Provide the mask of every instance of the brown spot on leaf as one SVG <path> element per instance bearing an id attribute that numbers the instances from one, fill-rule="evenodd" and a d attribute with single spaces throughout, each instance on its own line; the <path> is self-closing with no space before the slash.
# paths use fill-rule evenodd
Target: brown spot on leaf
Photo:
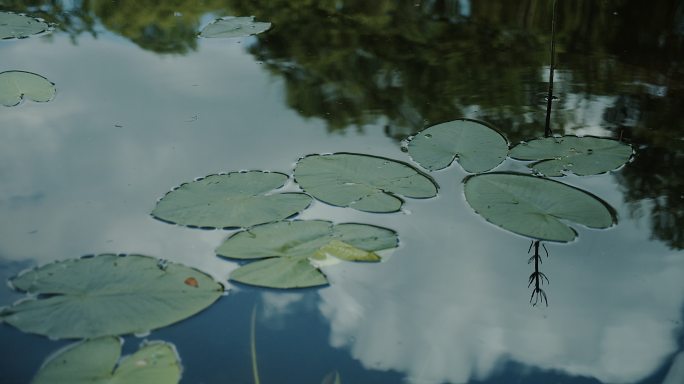
<path id="1" fill-rule="evenodd" d="M 196 289 L 199 285 L 198 280 L 193 277 L 187 277 L 189 278 L 185 279 L 184 283 L 189 286 L 196 287 Z"/>

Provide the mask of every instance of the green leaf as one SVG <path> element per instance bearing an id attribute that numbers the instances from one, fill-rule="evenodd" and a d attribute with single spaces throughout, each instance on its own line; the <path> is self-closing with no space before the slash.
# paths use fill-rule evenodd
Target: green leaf
<path id="1" fill-rule="evenodd" d="M 327 279 L 310 261 L 324 254 L 350 261 L 378 261 L 379 257 L 373 252 L 396 247 L 398 242 L 396 233 L 388 229 L 365 224 L 345 223 L 335 225 L 328 221 L 316 220 L 304 221 L 296 220 L 265 224 L 231 235 L 217 250 L 217 254 L 222 257 L 251 260 L 258 259 L 262 260 L 240 267 L 231 274 L 231 279 L 247 284 L 275 288 L 295 288 L 317 286 L 327 284 Z"/>
<path id="2" fill-rule="evenodd" d="M 211 175 L 193 182 L 184 184 L 170 192 L 159 201 L 151 215 L 161 220 L 185 226 L 209 228 L 224 228 L 249 227 L 254 225 L 282 220 L 294 215 L 307 208 L 311 202 L 311 197 L 302 193 L 285 193 L 266 195 L 272 190 L 282 187 L 289 177 L 285 174 L 274 172 L 252 171 L 248 172 L 236 172 L 218 175 Z"/>
<path id="3" fill-rule="evenodd" d="M 146 256 L 138 255 L 121 256 L 110 254 L 103 254 L 98 256 L 54 262 L 21 274 L 10 281 L 14 288 L 29 293 L 30 297 L 0 311 L 0 319 L 26 332 L 44 335 L 55 339 L 68 338 L 93 338 L 103 336 L 143 333 L 180 321 L 197 313 L 209 306 L 222 295 L 223 286 L 205 273 L 192 268 Z"/>
<path id="4" fill-rule="evenodd" d="M 8 12 L 0 12 L 0 39 L 5 39 L 24 38 L 50 30 L 50 25 L 39 19 L 19 14 Z"/>
<path id="5" fill-rule="evenodd" d="M 224 38 L 241 37 L 259 34 L 271 28 L 271 23 L 267 22 L 255 22 L 253 16 L 248 17 L 225 17 L 217 19 L 203 28 L 200 34 L 201 37 L 210 38 Z"/>
<path id="6" fill-rule="evenodd" d="M 508 142 L 503 134 L 491 127 L 481 122 L 467 119 L 460 119 L 435 125 L 418 133 L 408 144 L 408 151 L 413 160 L 425 168 L 431 171 L 442 169 L 448 166 L 456 159 L 466 172 L 477 173 L 489 171 L 498 165 L 506 158 L 508 150 Z"/>
<path id="7" fill-rule="evenodd" d="M 553 180 L 528 175 L 509 173 L 491 173 L 477 175 L 467 178 L 465 182 L 465 197 L 472 208 L 490 222 L 506 230 L 525 236 L 542 240 L 565 242 L 573 240 L 576 236 L 576 232 L 561 220 L 584 225 L 591 228 L 608 228 L 616 222 L 614 210 L 606 203 L 592 194 Z"/>
<path id="8" fill-rule="evenodd" d="M 363 211 L 372 212 L 394 212 L 400 209 L 403 202 L 397 195 L 415 198 L 427 198 L 434 197 L 437 192 L 437 185 L 431 178 L 409 165 L 395 160 L 367 155 L 346 153 L 338 153 L 327 155 L 311 155 L 300 159 L 295 170 L 295 178 L 301 188 L 319 200 L 332 205 L 352 208 Z"/>
<path id="9" fill-rule="evenodd" d="M 137 352 L 132 355 L 124 357 L 117 365 L 121 352 L 121 341 L 114 337 L 104 337 L 72 344 L 62 349 L 46 361 L 33 379 L 31 384 L 87 384 L 128 384 L 151 383 L 165 384 L 178 383 L 181 377 L 181 364 L 173 345 L 169 343 L 157 341 L 143 343 Z"/>
<path id="10" fill-rule="evenodd" d="M 51 100 L 54 96 L 56 92 L 54 84 L 47 79 L 39 75 L 33 73 L 21 71 L 6 71 L 0 73 L 0 103 L 5 106 L 14 106 L 19 104 L 24 97 L 37 102 L 46 102 Z"/>
<path id="11" fill-rule="evenodd" d="M 510 157 L 520 160 L 539 160 L 529 166 L 545 176 L 563 176 L 563 172 L 570 172 L 581 176 L 598 174 L 614 170 L 628 162 L 633 152 L 630 146 L 619 141 L 606 138 L 592 137 L 563 136 L 537 139 L 519 144 L 510 150 Z"/>

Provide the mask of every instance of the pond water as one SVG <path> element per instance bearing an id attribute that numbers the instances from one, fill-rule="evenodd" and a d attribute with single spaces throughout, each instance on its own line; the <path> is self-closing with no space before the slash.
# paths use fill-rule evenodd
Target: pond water
<path id="1" fill-rule="evenodd" d="M 125 335 L 124 354 L 132 353 L 144 339 L 173 342 L 183 363 L 182 383 L 252 383 L 251 312 L 256 305 L 255 342 L 260 380 L 264 383 L 320 383 L 329 372 L 338 371 L 342 383 L 684 383 L 684 65 L 684 5 L 677 1 L 558 1 L 556 23 L 556 65 L 551 126 L 555 134 L 594 135 L 629 142 L 636 151 L 632 161 L 617 170 L 594 176 L 564 176 L 563 182 L 594 193 L 617 210 L 618 224 L 604 231 L 577 226 L 578 238 L 570 243 L 545 243 L 549 256 L 540 267 L 551 283 L 543 287 L 549 303 L 531 304 L 529 239 L 500 229 L 477 215 L 464 199 L 463 180 L 468 174 L 457 164 L 430 174 L 440 186 L 436 199 L 407 199 L 400 212 L 376 214 L 315 202 L 296 218 L 373 224 L 397 231 L 400 244 L 379 263 L 344 263 L 321 267 L 331 283 L 323 288 L 275 290 L 228 282 L 228 277 L 241 263 L 216 257 L 215 249 L 234 231 L 193 229 L 157 221 L 150 214 L 158 199 L 177 185 L 211 174 L 243 170 L 267 170 L 291 174 L 298 158 L 315 153 L 352 152 L 392 158 L 418 166 L 401 149 L 401 140 L 431 125 L 463 117 L 485 121 L 503 131 L 511 144 L 543 136 L 550 55 L 552 8 L 550 1 L 281 1 L 206 0 L 202 1 L 0 1 L 0 11 L 22 12 L 55 23 L 54 31 L 29 38 L 0 40 L 0 71 L 19 70 L 40 74 L 56 84 L 57 94 L 49 103 L 25 100 L 15 107 L 0 107 L 0 279 L 7 280 L 24 269 L 88 254 L 137 252 L 204 270 L 226 285 L 228 293 L 200 314 L 142 336 Z M 28 383 L 49 356 L 72 341 L 27 334 L 5 323 L 0 324 L 0 383 Z M 272 28 L 259 35 L 228 39 L 196 38 L 199 30 L 217 17 L 232 15 L 273 22 Z M 8 287 L 0 289 L 0 305 L 8 306 L 25 296 Z M 507 158 L 496 170 L 529 173 L 525 165 Z M 292 180 L 285 189 L 299 190 Z"/>

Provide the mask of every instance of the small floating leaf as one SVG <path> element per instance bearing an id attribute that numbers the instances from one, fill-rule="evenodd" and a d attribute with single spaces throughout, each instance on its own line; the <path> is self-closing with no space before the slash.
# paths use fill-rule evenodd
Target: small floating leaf
<path id="1" fill-rule="evenodd" d="M 157 341 L 143 343 L 138 351 L 132 355 L 126 356 L 119 362 L 121 351 L 121 341 L 114 337 L 104 337 L 72 344 L 60 350 L 46 361 L 33 379 L 32 384 L 52 384 L 59 383 L 82 384 L 88 383 L 95 384 L 136 384 L 143 383 L 174 384 L 179 382 L 181 377 L 181 364 L 173 344 Z"/>
<path id="2" fill-rule="evenodd" d="M 493 128 L 481 122 L 465 119 L 460 119 L 439 124 L 427 128 L 416 135 L 408 144 L 408 151 L 413 160 L 425 168 L 431 171 L 442 169 L 448 166 L 455 160 L 468 172 L 477 173 L 489 171 L 501 163 L 506 157 L 508 150 L 508 142 L 502 134 Z"/>
<path id="3" fill-rule="evenodd" d="M 312 155 L 302 158 L 298 163 L 295 170 L 295 178 L 301 188 L 319 200 L 332 205 L 347 207 L 369 212 L 394 212 L 400 209 L 403 202 L 397 195 L 415 198 L 427 198 L 434 197 L 437 192 L 437 186 L 431 178 L 409 165 L 395 160 L 367 155 L 346 153 L 338 153 L 329 155 Z"/>
<path id="4" fill-rule="evenodd" d="M 363 224 L 347 223 L 335 225 L 328 221 L 316 220 L 303 221 L 297 220 L 265 224 L 235 234 L 228 238 L 217 250 L 218 256 L 241 259 L 262 259 L 236 269 L 231 275 L 231 279 L 247 284 L 275 288 L 295 288 L 316 286 L 328 284 L 324 274 L 310 263 L 310 259 L 320 258 L 321 253 L 349 261 L 378 261 L 379 257 L 373 252 L 397 247 L 397 236 L 394 231 L 384 228 Z"/>
<path id="5" fill-rule="evenodd" d="M 201 37 L 210 38 L 224 38 L 241 37 L 259 34 L 271 28 L 271 23 L 267 22 L 255 22 L 253 16 L 248 17 L 225 17 L 217 19 L 203 28 L 200 34 Z"/>
<path id="6" fill-rule="evenodd" d="M 151 214 L 164 221 L 187 226 L 215 228 L 246 227 L 264 223 L 282 220 L 298 213 L 308 207 L 311 202 L 311 197 L 302 193 L 285 193 L 266 195 L 269 191 L 282 187 L 289 177 L 285 174 L 273 172 L 251 171 L 249 172 L 236 172 L 219 175 L 211 175 L 196 181 L 184 184 L 170 192 L 159 201 Z"/>
<path id="7" fill-rule="evenodd" d="M 0 103 L 5 106 L 14 106 L 19 104 L 24 97 L 37 102 L 46 102 L 51 100 L 54 96 L 56 92 L 54 84 L 47 79 L 39 75 L 33 73 L 21 71 L 8 71 L 0 73 Z"/>
<path id="8" fill-rule="evenodd" d="M 50 26 L 42 20 L 19 14 L 8 12 L 0 12 L 0 39 L 4 39 L 25 38 L 49 30 Z"/>
<path id="9" fill-rule="evenodd" d="M 87 338 L 145 332 L 177 322 L 195 314 L 209 306 L 220 297 L 224 287 L 208 275 L 195 269 L 171 262 L 161 265 L 159 259 L 140 255 L 121 256 L 109 254 L 103 254 L 94 257 L 59 261 L 31 270 L 11 279 L 12 286 L 32 296 L 0 311 L 0 319 L 26 332 L 43 335 L 53 338 Z M 198 286 L 189 286 L 188 281 L 194 281 Z"/>
<path id="10" fill-rule="evenodd" d="M 536 139 L 528 142 L 519 144 L 510 150 L 510 157 L 520 160 L 539 160 L 529 166 L 547 176 L 563 176 L 563 172 L 570 172 L 581 176 L 598 174 L 614 170 L 628 162 L 633 152 L 630 146 L 619 141 L 606 138 L 592 137 L 562 136 Z"/>
<path id="11" fill-rule="evenodd" d="M 607 228 L 616 222 L 614 211 L 608 204 L 592 194 L 553 180 L 528 175 L 509 173 L 490 173 L 477 175 L 467 178 L 464 186 L 466 199 L 473 209 L 488 221 L 506 230 L 525 236 L 542 240 L 565 242 L 573 240 L 577 235 L 575 231 L 567 225 L 562 220 L 584 225 L 591 228 Z"/>

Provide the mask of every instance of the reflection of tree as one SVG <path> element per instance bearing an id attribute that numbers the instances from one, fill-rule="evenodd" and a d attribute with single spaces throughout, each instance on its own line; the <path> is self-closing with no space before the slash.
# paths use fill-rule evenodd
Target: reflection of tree
<path id="1" fill-rule="evenodd" d="M 416 1 L 412 0 L 294 0 L 174 0 L 161 2 L 149 0 L 75 0 L 67 10 L 59 0 L 3 0 L 0 9 L 31 13 L 54 23 L 73 38 L 84 32 L 94 34 L 97 19 L 112 32 L 120 34 L 147 50 L 162 53 L 188 53 L 196 48 L 201 17 L 208 13 L 242 16 L 255 15 L 257 19 L 273 22 L 273 29 L 257 36 L 249 51 L 273 74 L 284 78 L 288 105 L 306 117 L 322 118 L 331 130 L 384 122 L 388 134 L 400 139 L 430 124 L 465 116 L 484 119 L 502 129 L 512 142 L 543 135 L 545 71 L 549 61 L 551 2 L 547 0 Z M 675 166 L 682 166 L 684 128 L 682 83 L 684 76 L 681 65 L 684 42 L 684 5 L 675 0 L 648 2 L 638 0 L 576 0 L 558 2 L 557 34 L 558 70 L 554 88 L 560 100 L 553 113 L 552 128 L 586 126 L 582 102 L 602 96 L 616 100 L 603 116 L 601 126 L 623 131 L 640 149 L 635 161 L 618 174 L 628 202 L 651 199 L 654 235 L 676 248 L 684 248 L 682 230 L 684 224 L 682 180 Z M 648 88 L 663 88 L 665 95 L 654 95 Z"/>
<path id="2" fill-rule="evenodd" d="M 684 168 L 684 116 L 680 115 L 684 108 L 684 95 L 682 90 L 678 90 L 664 98 L 645 97 L 635 98 L 624 106 L 624 115 L 629 116 L 640 115 L 639 123 L 632 129 L 632 140 L 640 144 L 634 161 L 626 166 L 616 177 L 623 186 L 625 199 L 633 208 L 633 214 L 638 214 L 642 208 L 649 208 L 653 236 L 665 242 L 671 247 L 677 249 L 684 249 L 684 178 L 681 173 Z M 641 205 L 644 199 L 650 207 Z"/>

